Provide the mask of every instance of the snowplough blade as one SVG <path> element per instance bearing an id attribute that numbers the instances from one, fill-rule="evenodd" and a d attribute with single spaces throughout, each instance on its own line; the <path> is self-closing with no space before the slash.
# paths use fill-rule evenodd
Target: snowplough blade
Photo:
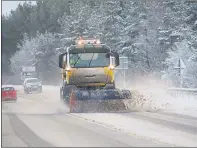
<path id="1" fill-rule="evenodd" d="M 93 112 L 124 112 L 127 110 L 126 106 L 124 102 L 125 99 L 131 99 L 131 94 L 129 90 L 87 90 L 76 90 L 74 91 L 73 91 L 70 97 L 69 108 L 70 106 L 70 112 L 73 113 Z"/>

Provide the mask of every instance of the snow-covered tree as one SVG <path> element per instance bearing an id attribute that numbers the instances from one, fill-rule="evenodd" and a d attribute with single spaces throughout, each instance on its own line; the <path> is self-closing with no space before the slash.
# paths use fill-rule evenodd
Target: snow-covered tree
<path id="1" fill-rule="evenodd" d="M 35 60 L 34 53 L 34 49 L 33 44 L 29 42 L 30 38 L 26 35 L 28 34 L 24 34 L 24 38 L 21 44 L 22 45 L 18 44 L 18 47 L 20 50 L 16 52 L 14 56 L 11 59 L 11 66 L 12 70 L 16 72 L 20 72 L 20 70 L 22 66 L 26 66 L 33 65 Z"/>
<path id="2" fill-rule="evenodd" d="M 196 13 L 194 10 L 197 8 L 197 3 L 190 2 L 184 1 L 180 1 L 182 2 L 171 2 L 170 4 L 171 8 L 168 13 L 165 13 L 169 16 L 165 18 L 171 19 L 171 22 L 166 23 L 166 27 L 168 27 L 168 38 L 165 38 L 168 40 L 169 44 L 168 49 L 167 47 L 168 57 L 166 60 L 166 68 L 165 72 L 174 82 L 177 86 L 179 84 L 179 80 L 178 71 L 173 68 L 175 65 L 178 58 L 181 57 L 184 61 L 185 62 L 187 67 L 186 68 L 183 75 L 183 85 L 186 87 L 197 87 L 197 79 L 196 75 L 197 71 L 195 67 L 196 67 L 197 63 L 196 57 L 197 55 L 197 46 L 196 41 L 197 39 L 195 27 L 195 21 L 197 20 Z"/>
<path id="3" fill-rule="evenodd" d="M 12 57 L 12 66 L 15 70 L 17 72 L 21 71 L 20 70 L 21 66 L 34 66 L 36 67 L 36 71 L 40 77 L 44 82 L 56 82 L 54 81 L 58 79 L 58 77 L 54 77 L 59 74 L 58 60 L 58 56 L 56 50 L 58 46 L 58 42 L 59 42 L 52 33 L 47 33 L 43 34 L 37 33 L 36 37 L 34 38 L 28 38 L 25 34 L 24 40 L 23 40 L 21 45 L 17 45 L 20 50 Z"/>
<path id="4" fill-rule="evenodd" d="M 172 51 L 169 51 L 169 56 L 166 60 L 167 69 L 166 71 L 168 75 L 175 83 L 177 86 L 179 83 L 180 76 L 179 78 L 179 72 L 173 67 L 176 67 L 177 62 L 178 58 L 182 58 L 186 65 L 186 68 L 183 74 L 183 83 L 185 87 L 197 87 L 197 69 L 195 68 L 197 65 L 197 48 L 195 48 L 192 46 L 192 42 L 195 42 L 197 39 L 196 35 L 189 33 L 190 34 L 189 38 L 190 39 L 186 38 L 180 42 L 174 44 L 172 48 Z"/>
<path id="5" fill-rule="evenodd" d="M 173 69 L 173 65 L 177 57 L 181 57 L 187 64 L 187 68 L 184 73 L 184 85 L 189 87 L 191 85 L 192 87 L 196 86 L 196 69 L 191 67 L 196 66 L 196 53 L 197 45 L 196 41 L 197 21 L 197 3 L 192 1 L 136 1 L 115 1 L 111 0 L 103 1 L 95 1 L 91 0 L 81 1 L 65 1 L 61 0 L 55 3 L 51 0 L 46 2 L 42 1 L 37 2 L 37 6 L 32 7 L 27 24 L 33 24 L 31 31 L 28 31 L 29 38 L 25 37 L 19 49 L 21 50 L 11 59 L 16 61 L 17 57 L 19 57 L 27 55 L 27 59 L 21 59 L 20 63 L 28 63 L 35 64 L 39 71 L 43 72 L 50 71 L 46 75 L 49 77 L 51 73 L 52 61 L 57 61 L 58 56 L 57 55 L 65 51 L 66 48 L 72 44 L 74 39 L 79 36 L 98 37 L 101 41 L 120 53 L 120 56 L 124 55 L 129 57 L 129 75 L 133 76 L 148 75 L 154 73 L 158 73 L 167 75 L 178 84 L 177 71 Z M 35 38 L 32 38 L 32 34 L 36 34 L 37 27 L 41 34 L 37 34 Z M 43 34 L 47 30 L 55 35 L 49 33 Z"/>

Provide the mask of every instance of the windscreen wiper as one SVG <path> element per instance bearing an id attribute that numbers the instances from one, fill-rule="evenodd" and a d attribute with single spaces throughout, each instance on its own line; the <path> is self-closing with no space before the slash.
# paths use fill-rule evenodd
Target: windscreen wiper
<path id="1" fill-rule="evenodd" d="M 75 66 L 79 60 L 80 58 L 81 60 L 82 53 L 78 58 L 73 65 L 75 68 Z"/>
<path id="2" fill-rule="evenodd" d="M 93 57 L 95 53 L 94 52 L 89 63 L 89 68 L 92 61 Z"/>

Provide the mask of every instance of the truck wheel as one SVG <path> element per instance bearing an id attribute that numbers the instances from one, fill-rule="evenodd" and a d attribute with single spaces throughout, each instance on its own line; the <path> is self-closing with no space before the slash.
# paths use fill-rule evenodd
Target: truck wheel
<path id="1" fill-rule="evenodd" d="M 62 103 L 63 99 L 63 91 L 61 86 L 60 91 L 60 100 Z"/>
<path id="2" fill-rule="evenodd" d="M 115 89 L 115 82 L 114 82 L 110 84 L 106 84 L 105 89 Z"/>
<path id="3" fill-rule="evenodd" d="M 113 89 L 117 88 L 116 87 L 115 84 L 115 80 L 113 83 Z"/>
<path id="4" fill-rule="evenodd" d="M 63 98 L 66 104 L 69 104 L 70 101 L 70 97 L 73 90 L 74 92 L 76 89 L 76 87 L 72 85 L 67 85 L 67 86 L 63 88 L 63 94 L 64 92 L 63 97 Z"/>

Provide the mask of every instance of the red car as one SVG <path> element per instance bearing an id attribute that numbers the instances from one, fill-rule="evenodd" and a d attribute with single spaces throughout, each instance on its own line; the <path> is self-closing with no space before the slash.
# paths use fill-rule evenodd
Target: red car
<path id="1" fill-rule="evenodd" d="M 2 97 L 1 100 L 4 101 L 15 101 L 13 102 L 17 101 L 17 93 L 14 87 L 10 86 L 5 86 L 1 88 Z"/>

